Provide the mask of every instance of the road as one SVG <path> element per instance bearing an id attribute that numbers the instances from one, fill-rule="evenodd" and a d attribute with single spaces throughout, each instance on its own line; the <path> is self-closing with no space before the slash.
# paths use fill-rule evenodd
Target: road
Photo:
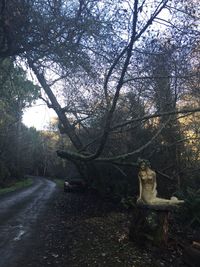
<path id="1" fill-rule="evenodd" d="M 0 267 L 13 267 L 18 258 L 22 256 L 33 232 L 34 226 L 38 220 L 40 215 L 44 209 L 50 198 L 55 190 L 56 186 L 54 182 L 51 181 L 44 178 L 36 177 L 38 178 L 33 178 L 33 184 L 31 187 L 8 194 L 0 197 Z"/>

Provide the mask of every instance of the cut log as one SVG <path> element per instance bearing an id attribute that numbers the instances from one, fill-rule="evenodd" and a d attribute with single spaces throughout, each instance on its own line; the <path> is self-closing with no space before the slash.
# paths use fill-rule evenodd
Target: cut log
<path id="1" fill-rule="evenodd" d="M 132 241 L 141 242 L 139 243 L 144 242 L 148 240 L 152 241 L 156 246 L 167 246 L 168 242 L 169 216 L 170 212 L 171 212 L 179 207 L 172 205 L 153 205 L 143 204 L 139 204 L 138 203 L 137 208 L 130 226 L 129 236 Z"/>

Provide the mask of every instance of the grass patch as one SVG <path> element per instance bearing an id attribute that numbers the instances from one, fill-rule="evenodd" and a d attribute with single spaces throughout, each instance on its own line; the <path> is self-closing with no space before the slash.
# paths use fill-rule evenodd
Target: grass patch
<path id="1" fill-rule="evenodd" d="M 56 178 L 51 179 L 56 183 L 59 188 L 63 188 L 64 182 L 64 180 Z"/>
<path id="2" fill-rule="evenodd" d="M 33 182 L 31 178 L 26 178 L 28 179 L 21 180 L 16 182 L 16 183 L 9 187 L 4 188 L 0 188 L 0 195 L 2 195 L 10 192 L 17 191 L 15 190 L 31 186 Z"/>

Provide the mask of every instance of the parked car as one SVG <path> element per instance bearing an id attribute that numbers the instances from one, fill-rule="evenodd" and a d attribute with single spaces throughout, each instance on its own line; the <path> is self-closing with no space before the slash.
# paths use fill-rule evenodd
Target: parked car
<path id="1" fill-rule="evenodd" d="M 66 179 L 64 183 L 64 192 L 85 192 L 87 188 L 85 181 L 81 179 Z"/>

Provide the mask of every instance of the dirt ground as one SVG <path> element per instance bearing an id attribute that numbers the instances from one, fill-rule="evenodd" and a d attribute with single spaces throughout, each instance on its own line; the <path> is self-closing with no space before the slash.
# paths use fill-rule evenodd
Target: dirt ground
<path id="1" fill-rule="evenodd" d="M 44 267 L 48 266 L 71 267 L 81 267 L 88 266 L 95 267 L 99 266 L 114 267 L 174 267 L 178 266 L 182 267 L 187 266 L 183 263 L 182 256 L 182 251 L 180 247 L 174 244 L 165 249 L 161 249 L 150 246 L 140 247 L 135 243 L 128 240 L 128 228 L 132 214 L 118 207 L 110 201 L 103 200 L 94 194 L 65 193 L 60 190 L 57 190 L 50 202 L 43 216 L 38 223 L 36 230 L 27 248 L 24 252 L 25 256 L 17 263 L 17 267 Z"/>

